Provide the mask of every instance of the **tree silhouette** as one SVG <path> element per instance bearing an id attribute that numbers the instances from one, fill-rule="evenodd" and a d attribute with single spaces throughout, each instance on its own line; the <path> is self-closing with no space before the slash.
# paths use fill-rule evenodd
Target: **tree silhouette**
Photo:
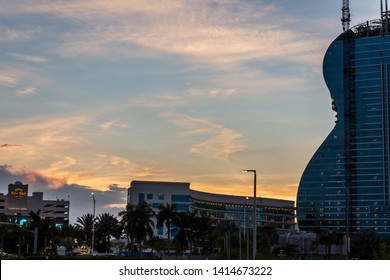
<path id="1" fill-rule="evenodd" d="M 165 223 L 166 229 L 167 227 L 168 243 L 168 252 L 170 251 L 171 235 L 171 228 L 172 224 L 176 218 L 178 212 L 176 210 L 176 204 L 172 204 L 166 203 L 166 205 L 159 206 L 159 212 L 157 215 L 157 227 L 162 227 Z"/>
<path id="2" fill-rule="evenodd" d="M 272 250 L 272 246 L 276 244 L 279 240 L 279 236 L 276 229 L 274 225 L 268 224 L 264 224 L 264 225 L 258 228 L 257 231 L 257 242 L 258 248 L 256 249 L 259 249 L 262 257 L 265 258 L 269 258 Z"/>
<path id="3" fill-rule="evenodd" d="M 202 247 L 203 254 L 207 254 L 209 255 L 211 254 L 213 250 L 213 246 L 217 236 L 215 233 L 216 225 L 215 226 L 215 221 L 211 218 L 210 214 L 205 212 L 201 212 L 198 221 L 199 232 L 197 235 L 198 240 Z"/>
<path id="4" fill-rule="evenodd" d="M 178 212 L 174 220 L 175 227 L 172 231 L 176 233 L 173 242 L 175 245 L 177 252 L 183 252 L 189 249 L 193 243 L 195 236 L 199 232 L 199 228 L 197 225 L 197 218 L 195 213 L 187 211 L 188 212 Z"/>
<path id="5" fill-rule="evenodd" d="M 135 206 L 131 205 L 127 205 L 126 209 L 118 214 L 121 218 L 121 224 L 130 242 L 129 246 L 131 251 L 134 252 L 136 249 L 136 244 L 141 245 L 146 239 L 151 239 L 154 235 L 154 228 L 155 226 L 153 220 L 155 214 L 150 205 L 145 202 L 143 202 Z"/>
<path id="6" fill-rule="evenodd" d="M 115 217 L 111 214 L 107 213 L 103 213 L 98 216 L 96 224 L 96 233 L 98 238 L 100 238 L 99 243 L 98 250 L 108 253 L 110 248 L 110 241 L 111 237 L 119 238 L 121 234 L 121 229 L 119 225 L 119 223 L 116 217 Z"/>
<path id="7" fill-rule="evenodd" d="M 86 241 L 87 245 L 92 246 L 91 241 L 93 226 L 93 215 L 91 214 L 83 214 L 82 216 L 77 218 L 76 222 L 75 227 L 83 232 L 85 243 Z"/>
<path id="8" fill-rule="evenodd" d="M 377 234 L 377 232 L 373 229 L 367 229 L 363 231 L 358 235 L 358 236 L 354 238 L 352 243 L 351 250 L 351 255 L 355 258 L 366 260 L 369 260 L 374 258 L 374 252 L 378 252 L 380 250 L 378 250 L 380 242 L 380 238 Z"/>

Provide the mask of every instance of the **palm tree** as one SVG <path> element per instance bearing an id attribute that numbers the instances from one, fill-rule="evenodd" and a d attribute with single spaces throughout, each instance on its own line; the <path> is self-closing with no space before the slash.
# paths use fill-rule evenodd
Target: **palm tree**
<path id="1" fill-rule="evenodd" d="M 330 258 L 331 254 L 331 249 L 333 245 L 337 245 L 341 247 L 343 244 L 343 238 L 344 234 L 336 232 L 326 228 L 319 228 L 321 229 L 317 229 L 316 234 L 317 232 L 316 242 L 317 244 L 321 244 L 325 246 L 327 253 L 327 258 Z"/>
<path id="2" fill-rule="evenodd" d="M 199 223 L 198 225 L 199 229 L 198 238 L 202 246 L 203 252 L 203 254 L 207 254 L 210 255 L 213 250 L 213 245 L 217 237 L 215 233 L 216 226 L 214 221 L 211 217 L 210 213 L 206 212 L 201 212 L 199 219 Z"/>
<path id="3" fill-rule="evenodd" d="M 92 245 L 90 240 L 91 240 L 92 233 L 93 227 L 93 220 L 94 218 L 92 214 L 84 214 L 80 217 L 77 217 L 76 223 L 75 225 L 76 229 L 80 230 L 84 233 L 84 237 L 86 242 L 88 245 Z"/>
<path id="4" fill-rule="evenodd" d="M 126 235 L 129 245 L 130 250 L 133 251 L 136 236 L 135 232 L 136 224 L 136 208 L 134 205 L 128 204 L 127 203 L 126 210 L 121 211 L 118 215 L 121 219 L 120 223 Z"/>
<path id="5" fill-rule="evenodd" d="M 47 248 L 49 248 L 53 254 L 56 250 L 54 249 L 56 248 L 55 239 L 57 235 L 58 231 L 54 223 L 51 219 L 47 219 L 43 218 L 41 221 L 41 225 L 40 229 L 41 235 L 43 238 L 43 252 L 47 254 Z"/>
<path id="6" fill-rule="evenodd" d="M 272 250 L 272 246 L 276 244 L 279 240 L 279 236 L 276 229 L 274 225 L 270 224 L 264 224 L 262 227 L 258 228 L 257 233 L 257 239 L 260 241 L 256 243 L 258 244 L 260 248 L 261 254 L 264 258 L 269 258 Z"/>
<path id="7" fill-rule="evenodd" d="M 154 224 L 153 219 L 155 216 L 155 214 L 150 205 L 145 202 L 138 204 L 136 208 L 136 239 L 138 243 L 145 241 L 147 238 L 150 239 L 154 236 L 154 229 L 155 225 Z"/>
<path id="8" fill-rule="evenodd" d="M 12 227 L 11 233 L 12 235 L 17 237 L 18 243 L 18 254 L 20 257 L 21 253 L 22 245 L 24 244 L 25 238 L 31 234 L 31 232 L 26 224 L 25 224 L 21 226 L 19 226 L 17 225 Z"/>
<path id="9" fill-rule="evenodd" d="M 233 232 L 237 231 L 237 227 L 234 223 L 233 221 L 226 220 L 222 220 L 217 224 L 216 231 L 217 235 L 222 236 L 224 236 L 223 240 L 224 242 L 224 250 L 226 253 L 226 257 L 227 259 L 231 259 L 231 236 Z"/>
<path id="10" fill-rule="evenodd" d="M 145 202 L 143 202 L 135 206 L 128 204 L 125 210 L 119 213 L 119 215 L 121 218 L 121 224 L 126 234 L 129 241 L 129 249 L 133 252 L 136 244 L 142 244 L 145 240 L 150 239 L 154 236 L 154 226 L 153 218 L 156 216 L 150 205 Z"/>
<path id="11" fill-rule="evenodd" d="M 166 205 L 163 205 L 159 206 L 159 212 L 157 215 L 157 227 L 162 227 L 165 223 L 166 229 L 167 227 L 168 243 L 168 252 L 170 251 L 171 233 L 171 226 L 177 215 L 176 206 L 176 204 L 172 204 L 166 203 Z"/>
<path id="12" fill-rule="evenodd" d="M 77 241 L 75 240 L 81 240 L 84 238 L 84 234 L 83 230 L 75 225 L 71 225 L 65 224 L 59 229 L 58 237 L 60 240 L 60 245 L 64 246 L 65 247 L 67 252 L 71 252 L 75 245 L 77 245 Z"/>
<path id="13" fill-rule="evenodd" d="M 38 208 L 37 212 L 31 211 L 29 213 L 31 220 L 30 228 L 34 231 L 34 254 L 36 254 L 38 250 L 39 244 L 39 234 L 41 226 L 41 215 L 40 217 L 41 210 L 39 209 Z"/>
<path id="14" fill-rule="evenodd" d="M 101 239 L 102 245 L 101 249 L 103 249 L 106 253 L 110 248 L 110 240 L 111 236 L 116 237 L 114 238 L 119 238 L 121 234 L 121 230 L 117 218 L 115 217 L 111 214 L 107 213 L 103 213 L 98 216 L 96 226 L 97 234 Z"/>
<path id="15" fill-rule="evenodd" d="M 195 239 L 196 234 L 199 233 L 199 228 L 198 224 L 199 220 L 195 213 L 187 211 L 188 212 L 178 212 L 174 220 L 174 225 L 177 227 L 172 230 L 177 232 L 176 236 L 175 236 L 173 241 L 176 246 L 176 250 L 179 252 L 183 252 L 191 248 L 193 243 Z"/>
<path id="16" fill-rule="evenodd" d="M 4 245 L 5 239 L 7 235 L 8 231 L 7 226 L 9 225 L 5 224 L 2 224 L 1 222 L 0 227 L 0 232 L 1 242 L 1 246 L 0 251 L 3 252 L 4 252 Z"/>
<path id="17" fill-rule="evenodd" d="M 388 242 L 380 242 L 378 246 L 377 250 L 374 250 L 373 256 L 375 260 L 390 260 L 390 243 Z"/>

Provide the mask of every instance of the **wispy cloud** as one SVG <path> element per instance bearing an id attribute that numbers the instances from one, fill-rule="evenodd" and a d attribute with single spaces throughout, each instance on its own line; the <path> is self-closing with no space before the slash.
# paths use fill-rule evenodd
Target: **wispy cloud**
<path id="1" fill-rule="evenodd" d="M 42 57 L 29 55 L 14 53 L 10 53 L 9 55 L 20 60 L 28 62 L 37 63 L 44 63 L 48 60 Z"/>
<path id="2" fill-rule="evenodd" d="M 181 136 L 190 137 L 194 141 L 198 141 L 198 143 L 193 143 L 190 149 L 191 152 L 205 157 L 225 160 L 232 154 L 246 149 L 246 145 L 242 143 L 242 135 L 232 129 L 226 127 L 213 121 L 201 117 L 197 118 L 186 115 L 173 112 L 162 112 L 158 116 L 181 128 L 185 131 Z"/>
<path id="3" fill-rule="evenodd" d="M 236 88 L 220 89 L 204 89 L 192 88 L 188 90 L 187 89 L 186 93 L 191 96 L 204 96 L 215 97 L 228 96 L 232 96 L 238 94 L 238 90 Z"/>
<path id="4" fill-rule="evenodd" d="M 6 148 L 15 147 L 19 147 L 22 145 L 14 144 L 2 144 L 0 147 L 1 148 Z"/>
<path id="5" fill-rule="evenodd" d="M 14 77 L 7 75 L 1 75 L 0 73 L 0 85 L 8 87 L 13 87 L 17 85 L 18 84 L 18 80 Z"/>
<path id="6" fill-rule="evenodd" d="M 255 4 L 245 1 L 216 1 L 211 2 L 162 0 L 157 2 L 152 2 L 136 0 L 132 1 L 122 1 L 116 0 L 108 1 L 75 1 L 57 2 L 32 5 L 15 5 L 7 4 L 7 13 L 19 13 L 51 15 L 79 23 L 83 28 L 59 34 L 62 41 L 58 51 L 65 56 L 84 55 L 106 55 L 110 57 L 116 54 L 122 57 L 133 55 L 126 43 L 146 47 L 141 53 L 138 49 L 137 56 L 150 54 L 150 49 L 160 52 L 177 54 L 206 63 L 211 63 L 222 65 L 272 57 L 284 58 L 287 53 L 290 59 L 299 61 L 303 58 L 308 58 L 307 54 L 318 53 L 318 43 L 298 31 L 289 30 L 286 26 L 294 20 L 293 15 L 287 15 L 274 4 L 267 1 Z M 273 24 L 280 21 L 280 25 Z M 112 49 L 116 50 L 113 54 Z"/>
<path id="7" fill-rule="evenodd" d="M 42 32 L 42 28 L 39 26 L 27 26 L 29 27 L 11 28 L 0 28 L 0 42 L 3 41 L 25 41 L 30 40 L 36 37 L 36 35 Z"/>
<path id="8" fill-rule="evenodd" d="M 119 122 L 115 120 L 110 120 L 112 121 L 107 121 L 99 125 L 99 127 L 103 130 L 111 130 L 111 129 L 116 127 L 119 128 L 127 128 L 128 126 L 127 124 L 119 123 Z"/>
<path id="9" fill-rule="evenodd" d="M 4 162 L 20 165 L 20 164 L 40 166 L 43 169 L 53 162 L 57 162 L 59 157 L 63 154 L 77 150 L 83 147 L 87 146 L 87 141 L 79 132 L 79 128 L 85 126 L 89 120 L 85 117 L 60 117 L 48 119 L 40 118 L 22 119 L 10 122 L 6 125 L 0 126 L 0 141 L 8 143 L 7 139 L 18 139 L 21 146 L 16 150 L 11 153 L 7 152 L 7 148 L 2 150 L 1 157 Z"/>
<path id="10" fill-rule="evenodd" d="M 19 96 L 26 96 L 31 95 L 36 93 L 37 89 L 38 88 L 32 87 L 28 87 L 18 91 L 17 94 Z"/>

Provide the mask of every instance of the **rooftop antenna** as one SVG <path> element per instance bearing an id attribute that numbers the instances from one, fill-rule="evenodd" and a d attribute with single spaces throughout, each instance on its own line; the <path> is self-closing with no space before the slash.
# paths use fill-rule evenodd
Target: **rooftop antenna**
<path id="1" fill-rule="evenodd" d="M 385 6 L 384 8 L 383 1 L 381 0 L 381 16 L 382 24 L 384 31 L 385 35 L 388 35 L 389 29 L 389 15 L 388 2 L 389 1 L 385 0 Z"/>
<path id="2" fill-rule="evenodd" d="M 349 6 L 349 0 L 343 0 L 342 15 L 341 21 L 343 26 L 343 30 L 344 32 L 348 30 L 350 30 L 349 29 L 351 18 Z"/>

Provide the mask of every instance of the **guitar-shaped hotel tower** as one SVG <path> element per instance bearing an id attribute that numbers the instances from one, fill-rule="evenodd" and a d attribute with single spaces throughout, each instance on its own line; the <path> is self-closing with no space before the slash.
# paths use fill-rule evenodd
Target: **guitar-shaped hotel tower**
<path id="1" fill-rule="evenodd" d="M 390 237 L 390 80 L 390 15 L 387 1 L 380 1 L 381 12 L 379 19 L 367 21 L 350 28 L 349 2 L 344 0 L 342 11 L 343 32 L 331 44 L 326 52 L 323 63 L 323 75 L 332 99 L 332 107 L 336 114 L 336 125 L 312 157 L 303 173 L 299 185 L 297 197 L 297 219 L 300 230 L 313 230 L 323 228 L 351 235 L 373 228 L 380 237 Z"/>

